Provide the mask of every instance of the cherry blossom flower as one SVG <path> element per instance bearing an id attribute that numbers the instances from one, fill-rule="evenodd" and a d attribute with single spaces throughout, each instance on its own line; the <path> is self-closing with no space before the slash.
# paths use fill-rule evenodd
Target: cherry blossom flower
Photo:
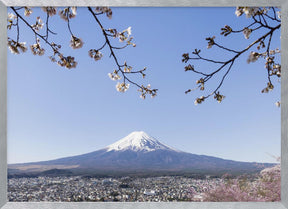
<path id="1" fill-rule="evenodd" d="M 60 18 L 61 18 L 66 21 L 69 21 L 67 20 L 75 17 L 76 17 L 77 12 L 77 8 L 75 7 L 68 7 L 64 9 L 59 11 L 59 14 Z"/>
<path id="2" fill-rule="evenodd" d="M 38 38 L 36 42 L 36 43 L 32 45 L 30 45 L 30 48 L 33 55 L 37 55 L 41 56 L 45 53 L 45 49 L 41 47 L 40 42 L 39 44 L 40 40 Z"/>
<path id="3" fill-rule="evenodd" d="M 255 16 L 259 10 L 259 7 L 237 7 L 235 13 L 237 17 L 238 15 L 238 17 L 245 13 L 247 18 L 250 18 L 251 16 Z"/>
<path id="4" fill-rule="evenodd" d="M 129 73 L 132 71 L 132 67 L 130 66 L 125 65 L 124 70 L 122 71 Z"/>
<path id="5" fill-rule="evenodd" d="M 199 97 L 201 98 L 196 98 L 196 100 L 194 102 L 195 105 L 201 104 L 205 99 L 204 96 Z"/>
<path id="6" fill-rule="evenodd" d="M 127 84 L 123 82 L 124 83 L 120 83 L 118 82 L 116 86 L 117 91 L 122 92 L 123 92 L 127 91 L 130 85 L 131 84 Z"/>
<path id="7" fill-rule="evenodd" d="M 77 64 L 77 61 L 76 63 L 75 58 L 70 56 L 66 57 L 64 57 L 62 54 L 58 55 L 59 59 L 60 60 L 56 63 L 60 66 L 65 67 L 69 69 L 74 68 L 76 68 Z"/>
<path id="8" fill-rule="evenodd" d="M 7 16 L 9 20 L 13 20 L 17 18 L 17 16 L 16 15 L 12 13 L 8 13 L 8 16 Z"/>
<path id="9" fill-rule="evenodd" d="M 32 25 L 31 25 L 34 30 L 37 31 L 38 31 L 43 28 L 44 23 L 43 22 L 39 16 L 36 18 L 36 23 Z"/>
<path id="10" fill-rule="evenodd" d="M 11 53 L 16 54 L 20 54 L 20 52 L 24 52 L 23 53 L 27 51 L 26 42 L 17 42 L 11 39 L 8 39 L 8 47 L 11 52 Z"/>
<path id="11" fill-rule="evenodd" d="M 112 72 L 114 73 L 108 73 L 108 77 L 109 76 L 111 80 L 117 80 L 121 79 L 121 76 L 118 75 L 116 71 Z"/>
<path id="12" fill-rule="evenodd" d="M 71 36 L 70 45 L 71 48 L 76 49 L 82 48 L 83 44 L 83 42 L 81 38 L 78 38 L 74 36 Z"/>
<path id="13" fill-rule="evenodd" d="M 243 31 L 243 32 L 245 39 L 249 39 L 250 36 L 252 32 L 252 29 L 250 29 L 246 27 Z"/>
<path id="14" fill-rule="evenodd" d="M 262 54 L 260 54 L 256 52 L 251 52 L 249 55 L 248 60 L 247 58 L 247 62 L 248 64 L 252 62 L 256 62 L 261 55 Z"/>
<path id="15" fill-rule="evenodd" d="M 54 7 L 42 7 L 42 10 L 48 14 L 50 16 L 52 16 L 57 14 L 57 9 Z"/>
<path id="16" fill-rule="evenodd" d="M 33 12 L 31 8 L 30 10 L 30 7 L 25 7 L 24 10 L 25 8 L 24 15 L 28 17 L 33 13 L 31 12 Z"/>
<path id="17" fill-rule="evenodd" d="M 207 41 L 208 39 L 208 44 L 207 49 L 209 49 L 213 46 L 215 42 L 214 43 L 215 36 L 211 37 L 206 38 Z"/>
<path id="18" fill-rule="evenodd" d="M 91 49 L 88 53 L 91 58 L 94 58 L 95 61 L 97 61 L 101 59 L 103 55 L 99 50 Z"/>
<path id="19" fill-rule="evenodd" d="M 108 18 L 111 19 L 112 17 L 112 10 L 108 7 L 97 7 L 95 8 L 96 12 L 101 13 L 105 13 Z"/>

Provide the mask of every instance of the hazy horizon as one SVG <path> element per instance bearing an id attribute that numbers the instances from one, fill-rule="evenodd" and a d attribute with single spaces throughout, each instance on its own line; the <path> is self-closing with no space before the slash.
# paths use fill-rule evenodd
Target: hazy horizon
<path id="1" fill-rule="evenodd" d="M 134 132 L 144 132 L 158 141 L 157 137 L 152 136 L 148 133 L 142 130 L 138 130 L 134 131 L 126 135 L 126 136 L 119 139 L 106 146 L 99 149 L 100 150 L 103 149 L 107 148 L 108 147 L 116 142 L 120 141 L 121 140 L 129 135 Z M 86 152 L 87 153 L 81 153 L 69 156 L 64 156 L 56 158 L 44 160 L 45 161 L 47 161 L 59 159 L 63 157 L 65 158 L 66 157 L 79 156 L 77 155 L 81 156 L 80 155 L 89 153 L 91 152 Z M 172 147 L 168 144 L 164 143 L 165 142 L 159 141 L 163 144 L 168 146 L 173 149 L 184 152 L 186 151 L 179 150 L 177 147 Z M 24 162 L 20 163 L 22 162 L 16 163 L 10 163 L 10 165 L 13 164 L 31 163 L 36 162 L 41 162 L 39 161 L 35 161 L 31 162 Z M 254 162 L 256 161 L 238 161 L 240 162 Z M 271 154 L 271 158 L 275 158 L 278 156 L 272 156 Z M 266 162 L 255 162 L 257 163 L 264 163 Z M 92 152 L 97 151 L 99 150 L 97 150 L 93 150 L 95 151 L 90 151 Z M 275 163 L 281 163 L 277 161 L 276 161 Z M 268 155 L 269 155 L 269 153 L 265 153 Z M 198 154 L 201 155 L 205 155 L 203 154 Z M 215 156 L 210 156 L 213 157 L 217 157 Z M 186 153 L 190 153 L 192 152 L 188 152 Z M 228 159 L 226 160 L 230 160 L 232 159 Z M 196 153 L 191 153 L 194 154 Z M 224 157 L 223 159 L 225 159 Z M 43 161 L 42 159 L 41 161 Z M 235 160 L 237 161 L 239 160 Z"/>

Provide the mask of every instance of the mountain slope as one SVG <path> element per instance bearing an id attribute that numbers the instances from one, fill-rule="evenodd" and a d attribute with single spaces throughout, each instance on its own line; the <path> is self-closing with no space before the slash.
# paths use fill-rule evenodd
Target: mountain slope
<path id="1" fill-rule="evenodd" d="M 22 164 L 9 165 L 9 174 L 18 173 L 41 172 L 52 169 L 65 169 L 76 174 L 101 174 L 106 173 L 126 175 L 138 173 L 154 173 L 152 174 L 161 173 L 169 174 L 168 173 L 178 174 L 187 173 L 204 173 L 208 174 L 223 173 L 227 172 L 232 173 L 242 173 L 259 171 L 265 167 L 273 166 L 275 164 L 261 164 L 261 167 L 256 163 L 240 162 L 202 155 L 197 155 L 180 151 L 165 145 L 142 131 L 138 132 L 134 132 L 114 143 L 100 150 L 85 154 L 48 161 Z"/>

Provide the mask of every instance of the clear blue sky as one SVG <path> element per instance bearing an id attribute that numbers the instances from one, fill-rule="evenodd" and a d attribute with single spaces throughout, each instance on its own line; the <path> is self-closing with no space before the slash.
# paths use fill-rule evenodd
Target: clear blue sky
<path id="1" fill-rule="evenodd" d="M 236 17 L 234 8 L 113 8 L 113 18 L 100 17 L 104 27 L 123 30 L 131 26 L 136 48 L 131 47 L 117 52 L 120 62 L 125 61 L 136 69 L 147 67 L 147 77 L 143 80 L 135 76 L 135 80 L 159 89 L 158 97 L 141 100 L 137 88 L 132 86 L 126 93 L 117 92 L 115 86 L 117 82 L 110 80 L 107 74 L 116 68 L 106 49 L 102 60 L 95 62 L 88 56 L 88 49 L 100 47 L 103 42 L 102 34 L 86 9 L 82 8 L 77 10 L 78 16 L 71 20 L 71 26 L 76 35 L 84 40 L 83 49 L 73 50 L 69 48 L 70 37 L 65 22 L 58 17 L 51 17 L 51 29 L 58 33 L 54 40 L 63 43 L 63 52 L 76 57 L 78 64 L 76 69 L 68 70 L 51 63 L 48 57 L 49 49 L 43 57 L 33 56 L 30 51 L 20 55 L 13 55 L 8 50 L 8 163 L 16 163 L 55 159 L 61 157 L 76 155 L 98 150 L 124 137 L 133 131 L 142 130 L 169 146 L 188 152 L 242 161 L 276 162 L 268 153 L 280 157 L 280 109 L 273 104 L 280 99 L 280 83 L 274 81 L 275 87 L 274 91 L 268 94 L 260 94 L 267 82 L 266 71 L 262 60 L 255 63 L 247 64 L 247 53 L 236 62 L 221 91 L 226 97 L 220 105 L 213 98 L 200 105 L 194 106 L 194 99 L 202 94 L 197 91 L 185 96 L 184 91 L 195 86 L 195 82 L 199 77 L 191 72 L 184 72 L 184 65 L 181 61 L 183 53 L 193 51 L 196 47 L 208 52 L 207 56 L 226 59 L 227 55 L 215 49 L 206 50 L 207 42 L 204 38 L 216 35 L 215 41 L 224 41 L 225 45 L 237 48 L 247 45 L 250 40 L 246 40 L 243 35 L 224 38 L 220 36 L 220 28 L 227 25 L 240 27 L 248 22 L 246 17 Z M 22 26 L 20 40 L 32 45 L 34 37 L 31 32 Z M 193 62 L 197 69 L 215 69 L 215 66 Z M 280 47 L 280 33 L 276 32 L 272 48 Z M 32 23 L 39 14 L 36 8 L 29 19 Z M 206 89 L 214 87 L 217 83 L 213 80 Z M 9 32 L 9 36 L 15 36 L 15 32 Z M 252 33 L 251 40 L 257 36 Z"/>

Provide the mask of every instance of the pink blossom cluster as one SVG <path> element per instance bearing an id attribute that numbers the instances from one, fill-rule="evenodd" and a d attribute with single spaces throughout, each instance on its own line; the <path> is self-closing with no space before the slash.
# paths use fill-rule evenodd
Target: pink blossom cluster
<path id="1" fill-rule="evenodd" d="M 244 176 L 242 176 L 235 178 L 228 178 L 224 176 L 224 181 L 218 185 L 215 189 L 210 190 L 206 192 L 204 197 L 204 201 L 217 202 L 270 202 L 280 201 L 281 195 L 281 169 L 280 165 L 276 165 L 276 166 L 262 170 L 256 177 L 252 179 Z"/>

